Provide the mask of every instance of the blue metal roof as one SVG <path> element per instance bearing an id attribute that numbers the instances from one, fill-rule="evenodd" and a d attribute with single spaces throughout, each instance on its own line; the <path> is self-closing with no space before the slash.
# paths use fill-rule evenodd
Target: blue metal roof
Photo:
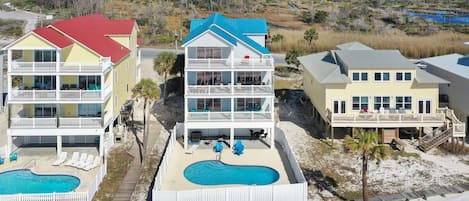
<path id="1" fill-rule="evenodd" d="M 195 19 L 191 21 L 191 25 L 189 33 L 185 39 L 182 44 L 183 46 L 187 43 L 206 31 L 209 30 L 221 37 L 230 43 L 236 45 L 238 41 L 242 42 L 254 49 L 262 54 L 270 54 L 270 51 L 245 35 L 262 35 L 267 34 L 267 24 L 265 19 L 230 19 L 225 17 L 219 13 L 214 13 L 206 19 Z"/>

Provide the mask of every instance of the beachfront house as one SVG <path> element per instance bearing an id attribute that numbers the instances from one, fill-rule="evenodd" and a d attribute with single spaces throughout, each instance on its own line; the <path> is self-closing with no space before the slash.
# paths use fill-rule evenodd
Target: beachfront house
<path id="1" fill-rule="evenodd" d="M 99 147 L 99 154 L 103 156 L 103 135 L 108 132 L 113 132 L 113 127 L 117 122 L 121 107 L 131 95 L 131 90 L 138 80 L 140 55 L 137 42 L 137 34 L 138 28 L 135 20 L 111 20 L 99 14 L 89 15 L 55 22 L 45 27 L 38 28 L 28 33 L 6 46 L 3 50 L 7 52 L 8 70 L 8 150 L 12 151 L 23 145 L 53 145 L 57 147 L 57 153 L 61 153 L 62 145 L 91 145 Z"/>
<path id="2" fill-rule="evenodd" d="M 172 131 L 154 181 L 153 200 L 172 201 L 211 200 L 223 201 L 234 200 L 264 200 L 269 201 L 280 200 L 307 201 L 307 183 L 299 166 L 283 131 L 275 126 L 273 79 L 274 64 L 270 52 L 265 46 L 267 31 L 267 23 L 265 19 L 250 19 L 228 18 L 216 12 L 204 19 L 192 19 L 190 27 L 190 31 L 182 44 L 185 49 L 185 69 L 184 122 L 176 124 Z"/>
<path id="3" fill-rule="evenodd" d="M 440 102 L 446 104 L 454 110 L 457 117 L 466 122 L 466 133 L 469 133 L 469 93 L 467 93 L 469 84 L 469 55 L 464 56 L 460 54 L 450 54 L 439 56 L 421 59 L 421 67 L 430 73 L 449 81 L 451 82 L 447 84 L 439 84 Z"/>
<path id="4" fill-rule="evenodd" d="M 421 143 L 422 149 L 427 150 L 443 142 L 452 136 L 457 137 L 465 135 L 465 131 L 451 110 L 440 108 L 438 97 L 440 84 L 450 84 L 446 80 L 431 74 L 418 68 L 396 50 L 375 50 L 357 41 L 338 45 L 336 50 L 325 51 L 304 56 L 298 58 L 304 68 L 304 90 L 314 107 L 313 112 L 314 119 L 326 127 L 330 137 L 349 134 L 353 136 L 356 128 L 376 129 L 381 137 L 381 142 L 388 143 L 400 137 L 414 137 L 421 136 L 424 130 L 428 134 Z M 438 128 L 444 132 L 434 132 L 434 128 Z"/>

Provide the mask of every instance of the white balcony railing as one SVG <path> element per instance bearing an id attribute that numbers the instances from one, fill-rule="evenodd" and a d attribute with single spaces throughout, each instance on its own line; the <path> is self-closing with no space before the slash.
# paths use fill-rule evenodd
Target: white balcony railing
<path id="1" fill-rule="evenodd" d="M 101 100 L 102 98 L 102 94 L 101 90 L 62 90 L 58 93 L 60 94 L 59 96 L 60 100 Z"/>
<path id="2" fill-rule="evenodd" d="M 256 111 L 252 111 L 254 112 L 188 112 L 187 115 L 188 115 L 187 119 L 190 121 L 234 121 L 238 120 L 247 121 L 268 121 L 272 120 L 272 113 L 268 112 Z"/>
<path id="3" fill-rule="evenodd" d="M 10 127 L 13 128 L 56 128 L 57 124 L 57 120 L 54 116 L 53 118 L 11 118 L 10 121 Z"/>
<path id="4" fill-rule="evenodd" d="M 105 71 L 111 67 L 111 63 L 110 58 L 103 58 L 98 62 L 31 62 L 15 61 L 17 60 L 11 62 L 11 69 L 9 69 L 9 72 L 24 73 L 45 72 L 52 73 L 59 72 L 78 73 L 82 72 L 87 73 L 100 73 Z M 58 72 L 56 67 L 58 63 L 59 67 Z"/>
<path id="5" fill-rule="evenodd" d="M 273 58 L 257 59 L 252 58 L 250 59 L 232 59 L 228 58 L 220 59 L 206 59 L 192 58 L 187 59 L 188 63 L 187 65 L 187 69 L 229 69 L 233 68 L 242 69 L 259 69 L 266 68 L 273 69 L 274 62 Z"/>
<path id="6" fill-rule="evenodd" d="M 273 89 L 271 85 L 235 85 L 237 86 L 229 85 L 206 85 L 202 86 L 198 85 L 193 86 L 189 85 L 187 88 L 187 94 L 190 95 L 228 95 L 232 94 L 237 95 L 241 95 L 245 94 L 250 95 L 273 95 Z"/>
<path id="7" fill-rule="evenodd" d="M 59 125 L 60 128 L 98 128 L 102 127 L 101 124 L 101 117 L 60 117 L 59 120 L 60 124 Z"/>
<path id="8" fill-rule="evenodd" d="M 56 99 L 56 91 L 54 90 L 12 90 L 9 96 L 10 101 L 11 100 L 19 100 L 23 101 L 25 100 L 29 100 L 33 101 L 42 100 L 46 101 L 51 100 L 51 101 Z"/>
<path id="9" fill-rule="evenodd" d="M 407 123 L 443 123 L 445 119 L 445 115 L 441 113 L 423 114 L 388 114 L 366 113 L 360 113 L 358 114 L 332 114 L 331 122 L 332 124 L 337 123 L 379 123 L 383 124 L 390 123 L 388 124 Z"/>

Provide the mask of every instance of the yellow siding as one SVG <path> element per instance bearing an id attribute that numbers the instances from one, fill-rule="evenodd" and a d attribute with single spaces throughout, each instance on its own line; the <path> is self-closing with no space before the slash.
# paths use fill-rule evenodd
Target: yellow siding
<path id="1" fill-rule="evenodd" d="M 129 36 L 110 36 L 110 38 L 122 45 L 128 48 L 130 47 L 129 44 L 130 46 L 129 41 Z"/>
<path id="2" fill-rule="evenodd" d="M 412 111 L 416 113 L 418 112 L 418 100 L 430 100 L 432 103 L 432 112 L 435 112 L 436 108 L 438 108 L 438 84 L 419 84 L 415 81 L 395 81 L 395 72 L 402 72 L 402 70 L 382 70 L 378 71 L 364 70 L 358 72 L 368 72 L 368 81 L 358 82 L 352 82 L 351 84 L 343 85 L 327 85 L 325 100 L 326 102 L 326 108 L 332 109 L 332 100 L 346 100 L 346 113 L 360 112 L 352 110 L 352 96 L 368 96 L 369 100 L 368 107 L 370 110 L 374 110 L 374 96 L 390 96 L 390 107 L 395 109 L 395 100 L 396 96 L 412 96 Z M 390 81 L 374 81 L 374 72 L 390 72 Z M 415 71 L 413 71 L 413 77 L 415 77 Z M 349 76 L 353 75 L 350 71 Z"/>
<path id="3" fill-rule="evenodd" d="M 319 109 L 320 108 L 325 108 L 325 98 L 324 100 L 325 94 L 325 90 L 324 85 L 321 85 L 309 72 L 305 70 L 303 74 L 304 78 L 303 79 L 303 84 L 304 90 L 306 94 L 310 99 L 312 103 L 318 110 L 318 111 L 323 118 L 326 118 L 326 115 L 325 110 Z"/>
<path id="4" fill-rule="evenodd" d="M 24 104 L 23 106 L 25 113 L 27 117 L 33 117 L 33 111 L 34 113 L 33 109 L 33 105 L 31 104 Z"/>
<path id="5" fill-rule="evenodd" d="M 130 50 L 132 51 L 131 56 L 132 57 L 136 57 L 137 55 L 137 27 L 134 27 L 134 28 L 130 37 Z"/>
<path id="6" fill-rule="evenodd" d="M 72 49 L 74 45 L 71 45 L 67 47 L 62 49 L 61 52 L 61 61 L 65 61 L 69 56 Z"/>
<path id="7" fill-rule="evenodd" d="M 78 80 L 78 77 L 76 76 L 61 76 L 61 84 L 77 84 Z"/>
<path id="8" fill-rule="evenodd" d="M 62 107 L 63 112 L 62 110 L 62 112 L 64 117 L 74 117 L 78 116 L 78 105 L 76 104 L 63 104 Z"/>
<path id="9" fill-rule="evenodd" d="M 109 100 L 104 103 L 104 108 L 103 106 L 104 110 L 104 113 L 109 112 L 111 112 L 112 108 L 112 98 L 109 99 Z"/>
<path id="10" fill-rule="evenodd" d="M 33 51 L 31 50 L 24 50 L 23 53 L 23 58 L 25 62 L 32 62 L 33 60 Z"/>
<path id="11" fill-rule="evenodd" d="M 23 82 L 24 86 L 31 87 L 33 86 L 33 76 L 23 76 Z"/>
<path id="12" fill-rule="evenodd" d="M 66 62 L 99 62 L 100 57 L 89 50 L 85 48 L 80 45 L 75 43 L 71 46 L 69 50 L 67 49 L 62 50 L 62 54 L 64 55 L 62 60 Z"/>
<path id="13" fill-rule="evenodd" d="M 55 48 L 55 47 L 44 40 L 40 38 L 33 34 L 31 34 L 19 41 L 11 47 L 16 49 L 19 48 L 30 48 L 32 47 L 40 49 L 40 48 L 44 48 L 48 49 Z"/>

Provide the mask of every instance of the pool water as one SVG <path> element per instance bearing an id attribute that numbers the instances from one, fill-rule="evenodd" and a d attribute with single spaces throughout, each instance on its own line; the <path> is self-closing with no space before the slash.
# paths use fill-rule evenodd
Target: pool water
<path id="1" fill-rule="evenodd" d="M 257 185 L 266 185 L 271 184 L 275 182 L 279 179 L 279 173 L 274 169 L 269 167 L 263 166 L 257 166 L 235 165 L 226 164 L 220 161 L 214 160 L 210 160 L 206 161 L 202 161 L 194 163 L 185 168 L 184 173 L 185 178 L 193 183 L 203 185 L 219 185 L 234 184 Z"/>
<path id="2" fill-rule="evenodd" d="M 41 193 L 64 192 L 69 192 L 74 190 L 78 187 L 80 183 L 80 179 L 74 176 L 66 175 L 39 175 L 34 173 L 27 169 L 22 169 L 20 170 L 16 170 L 0 173 L 0 194 L 19 194 L 17 193 L 26 194 Z"/>

